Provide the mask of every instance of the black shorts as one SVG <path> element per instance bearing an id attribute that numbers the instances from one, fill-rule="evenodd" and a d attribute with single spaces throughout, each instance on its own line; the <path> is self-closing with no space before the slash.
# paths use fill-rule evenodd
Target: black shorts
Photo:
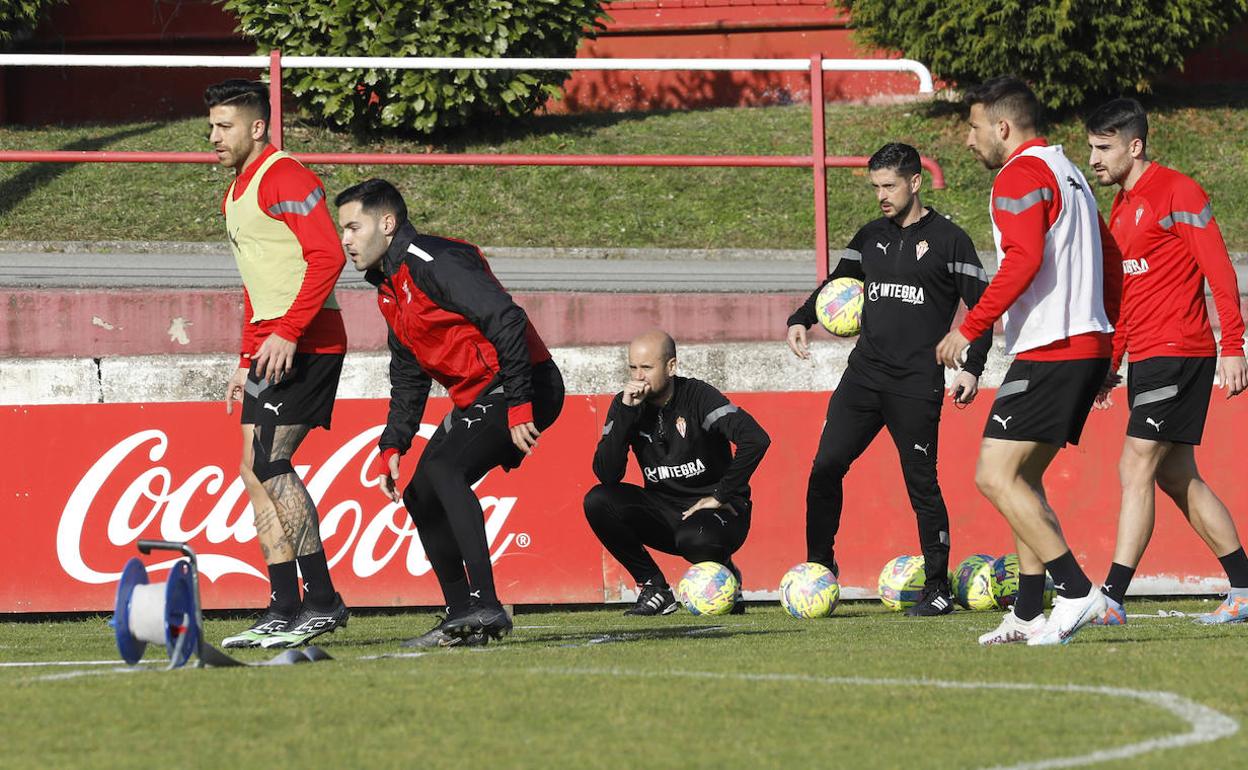
<path id="1" fill-rule="evenodd" d="M 983 434 L 985 438 L 1039 442 L 1061 447 L 1068 443 L 1077 445 L 1088 414 L 1108 372 L 1109 358 L 1056 361 L 1015 360 L 1011 365 L 999 389 Z"/>
<path id="2" fill-rule="evenodd" d="M 421 458 L 443 452 L 449 452 L 458 458 L 466 455 L 465 447 L 475 447 L 470 453 L 481 462 L 481 474 L 498 465 L 509 471 L 518 467 L 526 456 L 513 444 L 509 423 L 508 407 L 503 386 L 499 384 L 481 393 L 474 402 L 464 409 L 453 406 L 429 441 Z M 538 431 L 544 431 L 555 422 L 563 407 L 565 391 L 561 373 L 552 359 L 532 367 L 532 401 L 533 421 Z"/>
<path id="3" fill-rule="evenodd" d="M 1143 439 L 1200 445 L 1211 396 L 1216 366 L 1215 357 L 1154 357 L 1130 363 L 1128 370 L 1128 397 L 1131 408 L 1126 435 Z"/>
<path id="4" fill-rule="evenodd" d="M 295 353 L 292 370 L 279 382 L 260 381 L 256 378 L 254 361 L 249 371 L 242 406 L 242 424 L 265 425 L 307 425 L 329 429 L 336 392 L 343 365 L 344 354 Z"/>

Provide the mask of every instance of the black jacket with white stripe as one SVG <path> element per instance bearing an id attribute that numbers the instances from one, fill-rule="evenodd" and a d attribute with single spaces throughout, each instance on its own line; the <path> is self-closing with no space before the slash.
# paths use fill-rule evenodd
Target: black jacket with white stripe
<path id="1" fill-rule="evenodd" d="M 906 229 L 884 216 L 860 228 L 827 281 L 849 276 L 864 282 L 864 304 L 861 334 L 849 358 L 849 368 L 863 381 L 878 390 L 930 400 L 940 400 L 944 384 L 942 368 L 935 361 L 935 346 L 949 330 L 960 301 L 973 308 L 987 286 L 987 276 L 968 234 L 930 207 L 927 214 Z M 963 370 L 980 377 L 992 342 L 991 330 L 971 342 Z M 822 284 L 788 320 L 788 326 L 817 324 L 816 299 Z"/>
<path id="2" fill-rule="evenodd" d="M 770 437 L 753 417 L 732 403 L 716 388 L 700 380 L 678 376 L 673 378 L 673 393 L 668 402 L 661 407 L 648 402 L 632 407 L 623 405 L 622 394 L 617 394 L 610 406 L 602 435 L 593 459 L 593 471 L 603 484 L 616 484 L 624 477 L 630 447 L 636 457 L 642 472 L 646 489 L 688 503 L 709 495 L 728 503 L 748 503 L 750 496 L 749 480 L 770 445 Z"/>
<path id="3" fill-rule="evenodd" d="M 378 291 L 378 306 L 389 327 L 391 397 L 387 424 L 378 446 L 405 454 L 419 429 L 432 379 L 443 385 L 456 406 L 464 410 L 480 396 L 501 384 L 505 392 L 510 427 L 532 420 L 532 367 L 551 359 L 550 353 L 524 312 L 498 282 L 479 248 L 467 242 L 418 233 L 410 223 L 404 223 L 396 232 L 378 268 L 368 270 L 364 276 Z"/>

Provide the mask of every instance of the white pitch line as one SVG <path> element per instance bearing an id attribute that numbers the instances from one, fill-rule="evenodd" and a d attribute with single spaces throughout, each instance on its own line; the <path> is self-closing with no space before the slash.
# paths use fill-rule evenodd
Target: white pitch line
<path id="1" fill-rule="evenodd" d="M 0 662 L 0 668 L 44 667 L 63 666 L 111 666 L 120 665 L 122 661 L 115 659 L 110 660 L 62 661 L 33 661 L 11 662 Z M 167 661 L 141 660 L 135 665 L 146 665 L 167 664 Z"/>
<path id="2" fill-rule="evenodd" d="M 797 682 L 818 684 L 860 686 L 927 687 L 960 690 L 1005 690 L 1087 694 L 1132 699 L 1173 714 L 1189 725 L 1189 731 L 1082 754 L 1032 761 L 1011 765 L 995 766 L 989 770 L 1045 770 L 1074 767 L 1130 758 L 1153 752 L 1212 742 L 1236 734 L 1240 726 L 1236 720 L 1218 711 L 1171 692 L 1138 690 L 1126 688 L 1077 685 L 1053 685 L 1001 682 L 963 682 L 940 680 L 849 677 L 823 677 L 795 674 L 763 674 L 681 671 L 656 672 L 616 669 L 563 668 L 529 668 L 522 671 L 538 674 L 655 678 L 678 678 L 775 682 Z"/>
<path id="3" fill-rule="evenodd" d="M 117 667 L 112 669 L 102 670 L 80 670 L 54 674 L 43 675 L 30 678 L 24 681 L 36 682 L 59 681 L 73 679 L 88 676 L 134 673 L 143 670 L 130 667 Z"/>
<path id="4" fill-rule="evenodd" d="M 1126 613 L 1127 619 L 1167 619 L 1174 618 L 1197 617 L 1201 613 L 1187 613 L 1179 611 L 1172 611 L 1160 610 L 1155 614 L 1142 614 Z"/>

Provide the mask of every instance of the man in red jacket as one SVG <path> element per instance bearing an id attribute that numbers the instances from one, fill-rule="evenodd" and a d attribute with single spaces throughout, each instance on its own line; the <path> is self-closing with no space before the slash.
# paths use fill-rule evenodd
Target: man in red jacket
<path id="1" fill-rule="evenodd" d="M 416 526 L 447 603 L 447 616 L 426 634 L 406 642 L 405 646 L 425 647 L 482 644 L 507 634 L 513 625 L 496 594 L 481 505 L 471 486 L 494 467 L 515 468 L 536 446 L 542 432 L 553 423 L 562 409 L 564 390 L 560 372 L 526 314 L 501 287 L 478 248 L 466 242 L 419 233 L 408 220 L 406 204 L 398 191 L 386 180 L 370 179 L 341 192 L 336 199 L 343 246 L 355 265 L 378 290 L 378 305 L 389 327 L 391 397 L 387 421 L 370 475 L 394 502 L 402 501 Z M 420 426 L 432 380 L 444 385 L 453 404 L 424 449 L 414 475 L 401 496 L 397 492 L 400 455 L 408 450 Z"/>
<path id="2" fill-rule="evenodd" d="M 1174 501 L 1223 566 L 1231 586 L 1226 600 L 1213 612 L 1197 618 L 1204 624 L 1248 621 L 1248 561 L 1229 511 L 1198 473 L 1193 448 L 1201 442 L 1215 374 L 1230 398 L 1248 388 L 1248 371 L 1243 348 L 1244 325 L 1236 276 L 1206 193 L 1192 178 L 1147 159 L 1148 121 L 1140 102 L 1127 98 L 1111 100 L 1086 118 L 1091 165 L 1100 185 L 1119 185 L 1108 224 L 1122 253 L 1123 290 L 1121 311 L 1115 332 L 1110 378 L 1097 400 L 1106 408 L 1124 353 L 1130 357 L 1128 373 L 1129 422 L 1119 465 L 1122 495 L 1114 559 L 1103 587 L 1109 609 L 1094 622 L 1106 625 L 1125 624 L 1124 597 L 1152 533 L 1155 516 L 1155 484 Z M 1207 281 L 1220 319 L 1221 352 L 1215 343 L 1204 296 Z"/>
<path id="3" fill-rule="evenodd" d="M 965 98 L 970 110 L 967 146 L 988 169 L 1000 169 L 993 183 L 990 210 L 999 261 L 998 271 L 959 329 L 952 330 L 936 347 L 937 361 L 956 369 L 968 344 L 1002 318 L 1007 353 L 1016 356 L 993 403 L 976 470 L 976 485 L 1003 515 L 1014 531 L 1020 564 L 1019 597 L 998 628 L 980 637 L 980 644 L 1023 642 L 1033 645 L 1062 643 L 1106 609 L 1104 595 L 1090 583 L 1066 542 L 1043 487 L 1043 474 L 1063 445 L 1079 442 L 1084 422 L 1108 370 L 1120 288 L 1119 255 L 1097 210 L 1096 202 L 1083 175 L 1058 146 L 1051 146 L 1038 135 L 1039 103 L 1029 87 L 1016 77 L 1002 76 L 969 91 Z M 1046 571 L 1053 577 L 1057 597 L 1047 622 L 1041 613 Z"/>
<path id="4" fill-rule="evenodd" d="M 292 455 L 314 426 L 328 429 L 346 347 L 345 327 L 332 290 L 345 262 L 326 203 L 323 185 L 313 172 L 268 142 L 269 103 L 267 85 L 244 80 L 231 80 L 209 87 L 204 94 L 211 126 L 210 139 L 221 165 L 237 173 L 221 203 L 228 237 L 242 277 L 244 318 L 240 362 L 226 389 L 226 411 L 232 414 L 234 402 L 242 401 L 243 460 L 240 472 L 253 506 L 255 525 L 270 577 L 270 603 L 264 615 L 248 629 L 223 641 L 225 647 L 294 647 L 346 624 L 349 613 L 330 578 L 314 502 L 291 463 Z M 300 600 L 298 573 L 304 578 L 304 597 Z"/>

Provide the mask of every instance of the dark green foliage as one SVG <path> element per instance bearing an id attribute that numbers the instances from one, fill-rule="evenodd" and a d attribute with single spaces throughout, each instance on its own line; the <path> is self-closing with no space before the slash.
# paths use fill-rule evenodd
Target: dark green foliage
<path id="1" fill-rule="evenodd" d="M 595 35 L 602 5 L 596 0 L 283 0 L 226 0 L 224 6 L 238 17 L 242 34 L 257 41 L 262 52 L 279 47 L 285 55 L 396 57 L 573 57 L 581 40 Z M 311 117 L 335 127 L 363 130 L 388 129 L 426 133 L 462 125 L 476 118 L 527 115 L 553 96 L 557 98 L 568 72 L 456 70 L 362 70 L 298 69 L 287 74 L 285 85 Z"/>
<path id="2" fill-rule="evenodd" d="M 975 84 L 998 74 L 1015 73 L 1030 82 L 1045 105 L 1060 110 L 1081 106 L 1091 98 L 1150 90 L 1151 79 L 1182 64 L 1188 54 L 1227 31 L 1232 24 L 1248 15 L 1248 0 L 909 0 L 839 0 L 850 13 L 859 40 L 868 46 L 899 51 L 926 64 L 936 77 L 961 85 Z"/>
<path id="3" fill-rule="evenodd" d="M 66 0 L 0 0 L 0 48 L 6 47 L 16 40 L 21 40 L 35 29 L 49 7 Z"/>

